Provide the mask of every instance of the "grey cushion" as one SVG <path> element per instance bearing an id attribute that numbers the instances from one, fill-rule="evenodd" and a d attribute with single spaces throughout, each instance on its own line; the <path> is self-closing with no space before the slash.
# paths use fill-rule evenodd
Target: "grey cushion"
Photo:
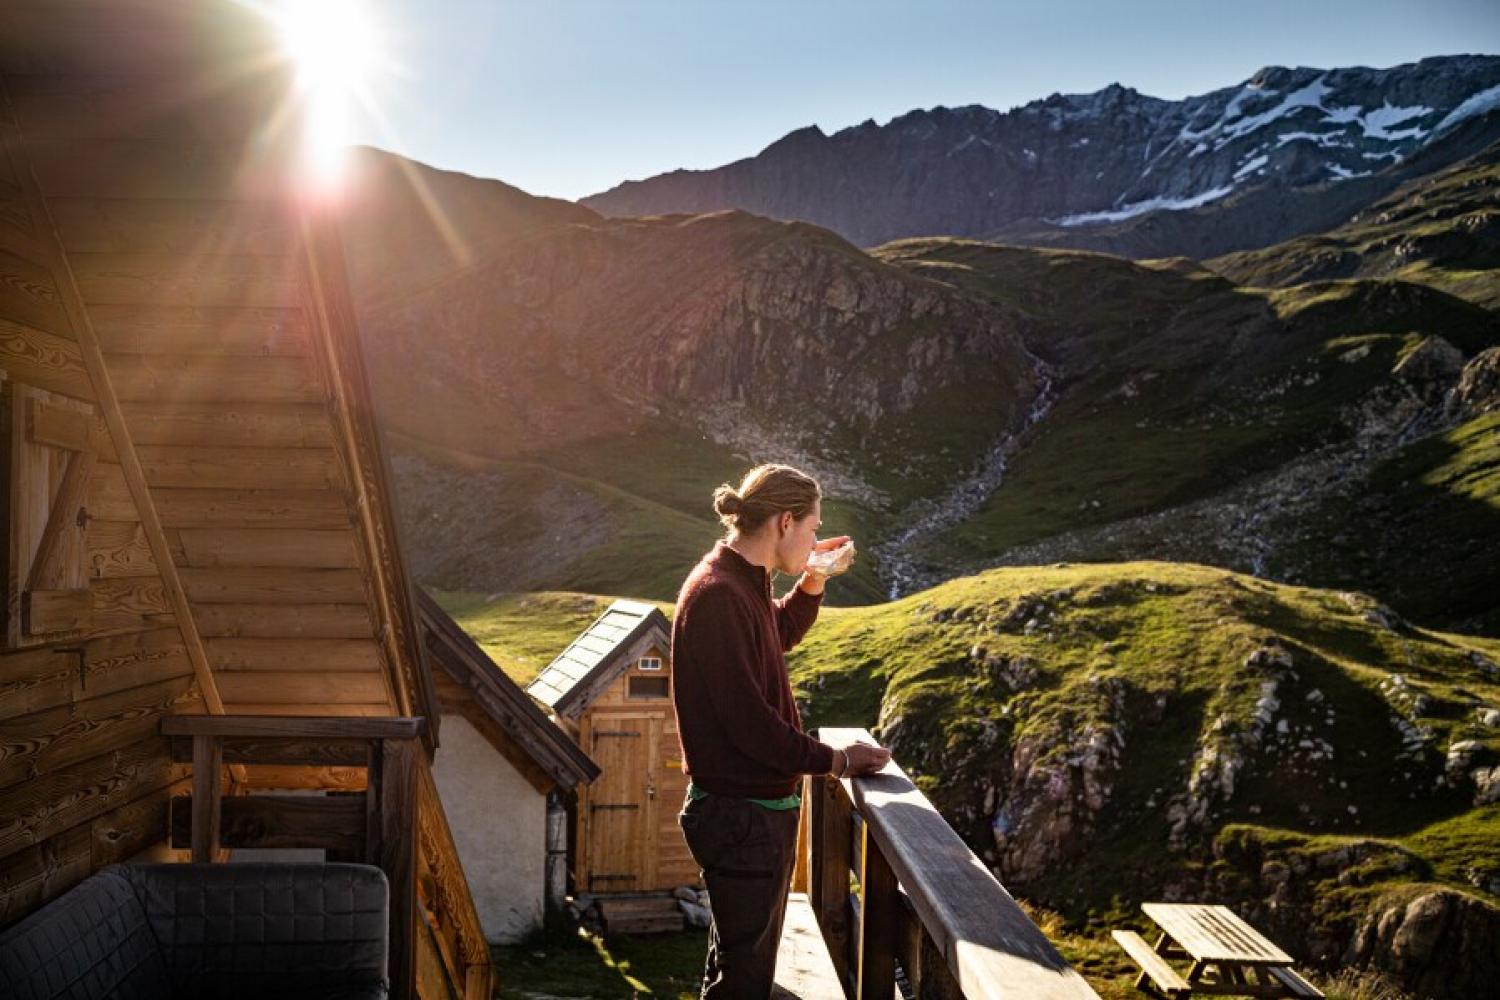
<path id="1" fill-rule="evenodd" d="M 117 867 L 98 873 L 0 935 L 0 996 L 13 1000 L 92 1000 L 105 997 L 121 1000 L 155 1000 L 172 995 L 167 971 L 141 905 L 129 881 Z"/>
<path id="2" fill-rule="evenodd" d="M 196 998 L 216 1000 L 274 996 L 278 1000 L 386 997 L 388 886 L 382 871 L 362 864 L 272 864 L 115 866 L 101 871 L 0 937 L 0 997 L 33 1000 Z"/>

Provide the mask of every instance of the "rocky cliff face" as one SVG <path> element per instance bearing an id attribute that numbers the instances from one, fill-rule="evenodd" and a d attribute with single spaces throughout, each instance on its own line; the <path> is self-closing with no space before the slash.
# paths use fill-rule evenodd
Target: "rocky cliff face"
<path id="1" fill-rule="evenodd" d="M 382 246 L 379 228 L 353 234 L 351 246 L 361 322 L 376 386 L 392 425 L 431 443 L 489 457 L 535 453 L 669 412 L 687 427 L 714 425 L 733 437 L 732 423 L 782 425 L 789 438 L 844 433 L 864 441 L 926 401 L 964 386 L 982 384 L 988 405 L 963 416 L 998 436 L 1021 419 L 1039 388 L 1035 365 L 1022 346 L 1018 316 L 941 283 L 877 261 L 822 229 L 731 213 L 630 222 L 573 217 L 536 225 L 499 225 L 483 242 L 483 258 L 393 294 L 385 274 L 403 271 L 375 258 L 368 248 Z M 438 393 L 448 400 L 441 408 L 426 404 Z"/>
<path id="2" fill-rule="evenodd" d="M 1395 185 L 1403 161 L 1425 156 L 1427 171 L 1442 165 L 1443 147 L 1453 144 L 1445 163 L 1474 151 L 1476 121 L 1491 141 L 1500 133 L 1500 119 L 1488 114 L 1500 104 L 1500 56 L 1439 57 L 1383 70 L 1266 67 L 1242 84 L 1177 101 L 1160 100 L 1116 84 L 1090 95 L 1052 95 L 1006 113 L 979 106 L 914 111 L 880 126 L 871 121 L 827 135 L 815 126 L 793 132 L 753 157 L 712 170 L 675 172 L 624 184 L 581 202 L 609 216 L 630 216 L 740 208 L 774 217 L 815 221 L 866 247 L 906 236 L 949 235 L 1107 249 L 1150 256 L 1177 254 L 1204 257 L 1328 227 Z M 1126 237 L 1117 227 L 1151 217 L 1172 226 L 1168 216 L 1206 207 L 1225 211 L 1216 225 L 1185 228 L 1166 243 L 1139 230 Z M 1236 213 L 1232 204 L 1258 190 L 1274 191 L 1274 198 L 1251 198 L 1250 210 Z M 1292 192 L 1306 193 L 1289 213 L 1274 204 Z"/>

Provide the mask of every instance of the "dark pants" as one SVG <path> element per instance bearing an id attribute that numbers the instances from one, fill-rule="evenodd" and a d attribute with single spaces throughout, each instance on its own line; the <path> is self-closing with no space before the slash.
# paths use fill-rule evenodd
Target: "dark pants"
<path id="1" fill-rule="evenodd" d="M 703 872 L 710 898 L 711 919 L 709 947 L 701 993 L 702 1000 L 766 1000 L 772 993 L 778 949 L 794 862 L 799 818 L 798 810 L 774 811 L 742 799 L 711 795 L 686 802 L 678 819 L 690 851 Z"/>

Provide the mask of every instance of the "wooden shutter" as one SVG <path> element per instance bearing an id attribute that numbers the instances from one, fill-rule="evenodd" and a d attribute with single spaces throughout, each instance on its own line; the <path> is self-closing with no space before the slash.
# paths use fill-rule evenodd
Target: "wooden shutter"
<path id="1" fill-rule="evenodd" d="M 9 484 L 6 495 L 9 522 L 6 549 L 6 646 L 10 648 L 58 641 L 86 631 L 94 611 L 88 581 L 85 537 L 88 515 L 85 505 L 88 483 L 96 461 L 95 439 L 97 420 L 92 404 L 25 385 L 0 381 L 0 396 Z"/>

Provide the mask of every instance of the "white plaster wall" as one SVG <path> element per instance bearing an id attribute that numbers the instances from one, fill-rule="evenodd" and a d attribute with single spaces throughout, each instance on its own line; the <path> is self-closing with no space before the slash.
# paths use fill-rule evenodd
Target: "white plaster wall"
<path id="1" fill-rule="evenodd" d="M 513 943 L 542 925 L 544 888 L 546 799 L 462 716 L 444 714 L 441 724 L 441 745 L 434 759 L 433 774 L 487 940 L 493 943 Z"/>

